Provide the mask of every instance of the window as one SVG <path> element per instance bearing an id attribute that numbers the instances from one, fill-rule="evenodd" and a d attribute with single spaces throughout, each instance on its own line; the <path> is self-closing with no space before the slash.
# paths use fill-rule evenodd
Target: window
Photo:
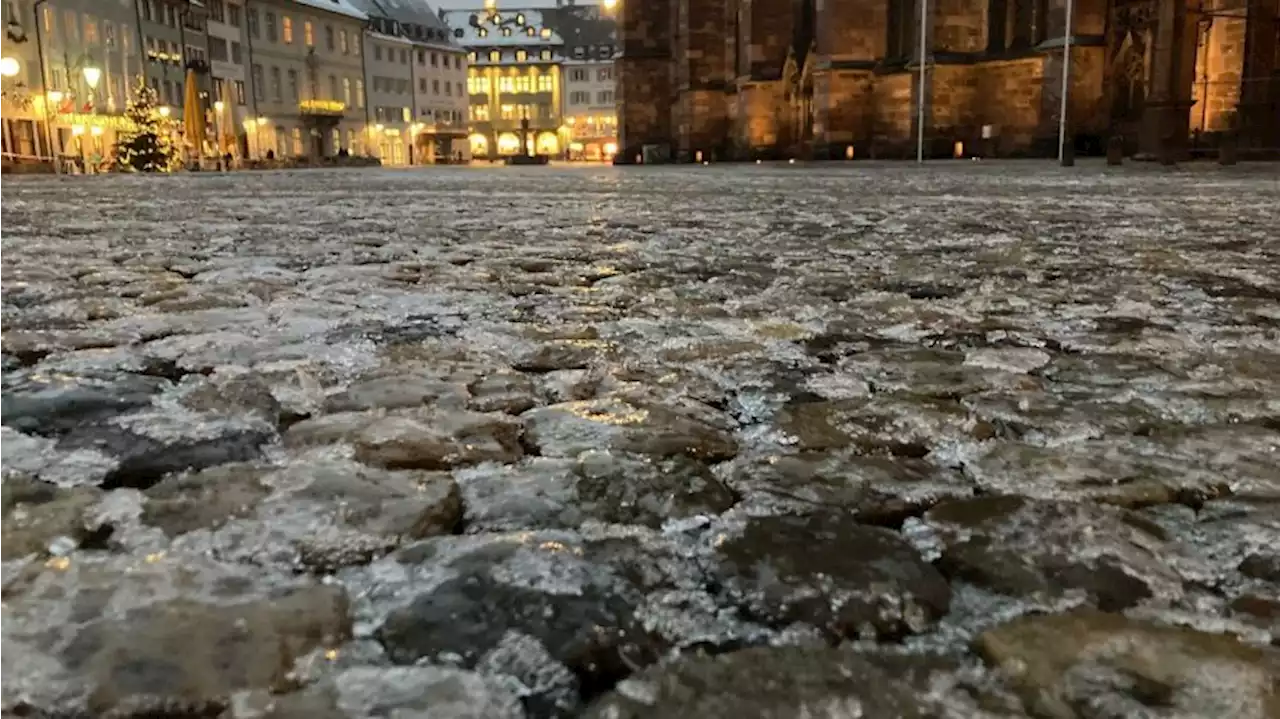
<path id="1" fill-rule="evenodd" d="M 210 0 L 207 5 L 209 12 L 209 19 L 216 22 L 225 22 L 226 8 L 223 0 Z"/>
<path id="2" fill-rule="evenodd" d="M 525 23 L 525 17 L 522 13 L 518 13 L 516 17 L 516 24 L 523 26 Z"/>
<path id="3" fill-rule="evenodd" d="M 267 41 L 273 42 L 277 42 L 276 17 L 273 12 L 265 12 L 265 27 Z"/>
<path id="4" fill-rule="evenodd" d="M 349 78 L 342 78 L 342 90 L 343 94 L 342 96 L 344 104 L 349 107 L 352 105 L 351 82 Z"/>
<path id="5" fill-rule="evenodd" d="M 230 58 L 231 62 L 238 65 L 243 64 L 242 45 L 237 42 L 230 42 Z"/>
<path id="6" fill-rule="evenodd" d="M 468 79 L 469 90 L 473 94 L 487 94 L 490 90 L 489 78 L 480 76 L 473 76 Z"/>
<path id="7" fill-rule="evenodd" d="M 334 75 L 329 75 L 328 79 L 329 83 L 329 91 L 330 89 L 329 98 L 331 100 L 339 100 L 341 96 L 339 93 L 339 85 L 337 77 Z"/>
<path id="8" fill-rule="evenodd" d="M 376 61 L 382 61 L 382 47 L 379 45 L 375 45 L 374 56 Z"/>
<path id="9" fill-rule="evenodd" d="M 503 93 L 513 93 L 515 89 L 514 78 L 510 76 L 504 76 L 499 78 L 499 91 Z"/>
<path id="10" fill-rule="evenodd" d="M 351 42 L 352 54 L 359 55 L 361 54 L 361 40 L 359 34 L 352 34 L 351 38 Z"/>
<path id="11" fill-rule="evenodd" d="M 535 28 L 530 26 L 526 28 L 526 35 L 530 37 L 535 37 L 537 32 Z"/>
<path id="12" fill-rule="evenodd" d="M 537 88 L 538 92 L 552 92 L 554 88 L 552 75 L 547 74 L 538 75 L 537 82 Z"/>
<path id="13" fill-rule="evenodd" d="M 501 58 L 501 52 L 498 50 L 492 50 L 489 54 L 489 60 L 492 62 L 500 62 Z"/>
<path id="14" fill-rule="evenodd" d="M 399 53 L 400 63 L 403 65 L 409 65 L 409 52 L 405 49 L 401 49 Z"/>
<path id="15" fill-rule="evenodd" d="M 438 63 L 439 57 L 437 53 L 431 51 L 430 56 L 430 63 L 431 67 L 438 67 Z M 446 68 L 448 59 L 446 55 Z"/>
<path id="16" fill-rule="evenodd" d="M 104 43 L 107 48 L 112 49 L 116 48 L 116 39 L 115 26 L 109 21 L 104 21 L 103 26 L 103 31 Z"/>
<path id="17" fill-rule="evenodd" d="M 241 27 L 241 6 L 234 4 L 227 5 L 227 24 L 228 24 L 234 27 Z"/>
<path id="18" fill-rule="evenodd" d="M 548 49 L 544 49 L 540 51 L 540 59 L 543 61 L 552 61 L 552 51 Z"/>
<path id="19" fill-rule="evenodd" d="M 440 95 L 440 81 L 437 79 L 432 81 L 432 93 L 436 95 Z"/>
<path id="20" fill-rule="evenodd" d="M 463 83 L 457 81 L 455 84 L 457 96 L 461 96 L 464 94 L 464 90 Z"/>
<path id="21" fill-rule="evenodd" d="M 488 33 L 487 28 L 481 27 L 477 29 L 477 36 L 482 38 L 487 37 Z"/>
<path id="22" fill-rule="evenodd" d="M 597 71 L 597 81 L 602 82 L 610 81 L 613 79 L 612 72 L 612 68 L 604 68 Z"/>
<path id="23" fill-rule="evenodd" d="M 177 8 L 172 5 L 167 5 L 165 8 L 165 23 L 170 27 L 175 28 L 178 26 L 177 17 Z"/>
<path id="24" fill-rule="evenodd" d="M 509 27 L 502 27 L 502 37 L 510 37 L 512 34 L 512 29 Z"/>
<path id="25" fill-rule="evenodd" d="M 888 3 L 888 16 L 886 26 L 887 37 L 886 58 L 895 59 L 904 59 L 912 52 L 912 48 L 918 27 L 912 18 L 914 14 L 914 2 L 897 1 Z"/>
<path id="26" fill-rule="evenodd" d="M 515 106 L 505 104 L 500 106 L 500 117 L 504 120 L 510 120 L 515 119 L 515 115 L 516 111 Z"/>
<path id="27" fill-rule="evenodd" d="M 249 34 L 251 38 L 260 38 L 260 31 L 257 10 L 253 8 L 246 8 L 246 21 Z"/>
<path id="28" fill-rule="evenodd" d="M 527 75 L 523 75 L 516 78 L 516 91 L 520 93 L 528 93 L 532 91 L 532 78 Z"/>
<path id="29" fill-rule="evenodd" d="M 471 106 L 473 120 L 479 122 L 487 122 L 490 120 L 489 107 L 486 105 Z"/>
<path id="30" fill-rule="evenodd" d="M 154 21 L 154 10 L 153 3 L 149 0 L 140 3 L 142 19 L 149 22 Z M 45 7 L 43 13 L 45 17 L 44 30 L 45 33 L 52 33 L 52 26 L 51 21 L 52 8 Z M 11 11 L 12 16 L 17 14 Z"/>
<path id="31" fill-rule="evenodd" d="M 290 16 L 284 14 L 281 23 L 283 42 L 286 44 L 292 44 L 293 40 L 293 31 L 292 20 Z"/>
<path id="32" fill-rule="evenodd" d="M 260 100 L 264 99 L 264 92 L 265 84 L 264 80 L 263 67 L 258 64 L 253 64 L 251 70 L 251 80 L 253 87 L 254 100 Z"/>
<path id="33" fill-rule="evenodd" d="M 477 59 L 477 54 L 474 50 L 468 53 L 468 61 L 474 63 Z"/>
<path id="34" fill-rule="evenodd" d="M 590 103 L 590 93 L 585 91 L 575 91 L 570 93 L 570 103 L 576 105 L 584 105 Z"/>
<path id="35" fill-rule="evenodd" d="M 425 65 L 426 61 L 426 52 L 420 49 L 416 51 L 417 65 L 421 66 Z"/>
<path id="36" fill-rule="evenodd" d="M 336 44 L 334 28 L 330 25 L 325 25 L 325 35 L 326 49 L 332 53 L 335 49 Z"/>
<path id="37" fill-rule="evenodd" d="M 597 93 L 597 104 L 612 104 L 614 101 L 614 91 L 601 91 Z"/>
<path id="38" fill-rule="evenodd" d="M 79 38 L 79 22 L 77 12 L 73 10 L 66 10 L 65 14 L 63 26 L 66 37 L 69 43 L 77 43 Z"/>
<path id="39" fill-rule="evenodd" d="M 210 36 L 208 39 L 209 55 L 212 60 L 224 62 L 228 60 L 228 48 L 227 43 L 224 39 Z"/>
<path id="40" fill-rule="evenodd" d="M 365 105 L 365 100 L 364 83 L 362 79 L 355 79 L 355 86 L 356 87 L 355 96 L 356 104 L 358 108 L 363 108 Z"/>
<path id="41" fill-rule="evenodd" d="M 301 129 L 296 127 L 291 130 L 292 151 L 295 156 L 301 156 L 303 153 Z"/>
<path id="42" fill-rule="evenodd" d="M 551 30 L 548 28 L 543 28 L 540 32 L 541 37 L 544 39 L 549 39 L 552 34 Z"/>
<path id="43" fill-rule="evenodd" d="M 445 94 L 448 96 L 452 96 L 451 88 L 452 88 L 451 83 L 445 82 L 444 85 Z M 459 89 L 461 89 L 461 85 L 459 83 Z M 458 93 L 461 94 L 461 91 Z"/>
<path id="44" fill-rule="evenodd" d="M 349 45 L 348 36 L 346 30 L 339 30 L 339 36 L 341 53 L 345 55 L 349 54 Z"/>
<path id="45" fill-rule="evenodd" d="M 427 82 L 425 78 L 419 78 L 418 83 L 418 91 L 421 93 L 427 93 Z"/>
<path id="46" fill-rule="evenodd" d="M 528 58 L 527 51 L 523 49 L 516 50 L 516 60 L 519 62 L 525 62 Z"/>
<path id="47" fill-rule="evenodd" d="M 244 81 L 235 79 L 234 84 L 235 100 L 237 104 L 242 106 L 246 104 L 246 90 Z"/>
<path id="48" fill-rule="evenodd" d="M 289 69 L 287 73 L 288 97 L 294 102 L 298 102 L 300 98 L 298 82 L 298 76 L 297 71 L 293 69 Z"/>
<path id="49" fill-rule="evenodd" d="M 465 35 L 464 29 L 458 28 L 460 29 L 455 29 L 454 34 L 455 38 L 462 39 Z"/>
<path id="50" fill-rule="evenodd" d="M 272 93 L 273 99 L 278 102 L 282 100 L 282 85 L 280 68 L 272 66 L 271 71 Z"/>
<path id="51" fill-rule="evenodd" d="M 91 18 L 85 18 L 84 25 L 84 33 L 83 40 L 86 45 L 95 45 L 98 41 L 98 27 L 95 21 Z"/>
<path id="52" fill-rule="evenodd" d="M 308 47 L 314 47 L 315 44 L 313 30 L 313 24 L 309 21 L 304 21 L 304 44 Z"/>
<path id="53" fill-rule="evenodd" d="M 579 68 L 571 71 L 570 76 L 571 81 L 578 82 L 585 82 L 588 78 L 588 74 L 587 70 Z"/>
<path id="54" fill-rule="evenodd" d="M 402 107 L 401 117 L 403 122 L 409 122 L 412 120 L 412 116 L 410 108 L 406 107 Z"/>

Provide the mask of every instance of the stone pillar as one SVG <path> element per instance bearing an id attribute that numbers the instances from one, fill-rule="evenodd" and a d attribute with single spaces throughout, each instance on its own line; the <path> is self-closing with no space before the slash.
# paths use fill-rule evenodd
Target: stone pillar
<path id="1" fill-rule="evenodd" d="M 854 145 L 856 157 L 869 156 L 874 124 L 873 71 L 885 51 L 887 31 L 888 4 L 882 0 L 817 0 L 815 25 L 817 29 L 816 50 L 818 54 L 814 76 L 814 130 L 815 156 L 845 158 L 847 146 Z"/>
<path id="2" fill-rule="evenodd" d="M 1253 0 L 1249 4 L 1249 13 L 1244 44 L 1244 59 L 1236 126 L 1238 143 L 1243 147 L 1272 148 L 1280 147 L 1280 69 L 1275 65 L 1280 58 L 1279 38 L 1276 29 L 1280 24 L 1280 0 Z"/>
<path id="3" fill-rule="evenodd" d="M 672 92 L 672 14 L 671 0 L 645 0 L 641 2 L 624 2 L 620 4 L 619 35 L 623 53 L 617 64 L 617 76 L 619 153 L 614 160 L 620 164 L 633 163 L 647 145 L 670 147 L 672 137 L 671 118 Z"/>
<path id="4" fill-rule="evenodd" d="M 1150 91 L 1147 98 L 1139 140 L 1141 151 L 1167 163 L 1184 160 L 1188 156 L 1189 112 L 1192 105 L 1191 93 L 1194 80 L 1198 14 L 1190 3 L 1198 0 L 1167 0 L 1157 3 L 1157 15 L 1151 53 Z"/>
<path id="5" fill-rule="evenodd" d="M 677 15 L 680 29 L 674 52 L 676 59 L 673 82 L 676 95 L 676 156 L 683 161 L 694 161 L 700 150 L 705 159 L 720 158 L 721 150 L 727 143 L 729 129 L 727 124 L 728 50 L 725 22 L 727 9 L 725 0 L 677 0 L 679 11 Z"/>

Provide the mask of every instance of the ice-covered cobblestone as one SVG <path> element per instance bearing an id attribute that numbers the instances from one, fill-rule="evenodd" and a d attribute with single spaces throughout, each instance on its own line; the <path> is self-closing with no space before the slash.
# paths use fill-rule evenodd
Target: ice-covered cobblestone
<path id="1" fill-rule="evenodd" d="M 3 486 L 4 708 L 7 715 L 275 718 L 814 716 L 1280 716 L 1280 553 L 1280 172 L 1275 167 L 1060 169 L 1032 163 L 939 163 L 931 165 L 465 168 L 12 179 L 3 186 Z"/>

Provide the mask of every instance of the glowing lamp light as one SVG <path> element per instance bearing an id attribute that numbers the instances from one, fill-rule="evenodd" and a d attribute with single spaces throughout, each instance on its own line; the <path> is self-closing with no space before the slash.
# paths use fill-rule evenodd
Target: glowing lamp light
<path id="1" fill-rule="evenodd" d="M 266 124 L 268 120 L 268 118 L 264 116 L 259 116 L 257 119 L 257 125 L 262 126 Z"/>
<path id="2" fill-rule="evenodd" d="M 614 155 L 618 152 L 618 148 L 616 143 L 605 143 L 604 150 L 607 155 Z"/>
<path id="3" fill-rule="evenodd" d="M 73 136 L 80 136 L 84 134 L 86 130 L 85 125 L 75 125 L 71 128 L 71 132 Z"/>
<path id="4" fill-rule="evenodd" d="M 222 113 L 225 107 L 224 101 L 215 101 L 214 105 L 214 109 L 216 113 Z"/>
<path id="5" fill-rule="evenodd" d="M 95 125 L 90 128 L 90 134 L 95 137 L 103 136 L 104 130 L 102 126 Z"/>
<path id="6" fill-rule="evenodd" d="M 255 126 L 256 123 L 254 119 L 250 118 L 246 118 L 242 123 L 243 127 L 247 130 L 252 130 Z"/>
<path id="7" fill-rule="evenodd" d="M 158 112 L 160 116 L 165 118 L 169 117 L 172 111 L 170 107 L 166 105 L 158 108 Z"/>
<path id="8" fill-rule="evenodd" d="M 618 0 L 602 0 L 602 6 L 607 10 L 612 10 L 616 8 L 618 4 Z"/>
<path id="9" fill-rule="evenodd" d="M 964 153 L 964 143 L 961 141 L 955 141 L 953 149 L 953 154 L 954 158 L 959 158 L 963 157 Z"/>
<path id="10" fill-rule="evenodd" d="M 48 94 L 49 101 L 54 104 L 57 104 L 61 102 L 64 96 L 62 92 L 54 90 L 56 91 L 50 91 Z"/>
<path id="11" fill-rule="evenodd" d="M 13 77 L 19 74 L 20 70 L 20 66 L 19 62 L 16 58 L 8 57 L 0 58 L 0 75 L 7 77 Z"/>
<path id="12" fill-rule="evenodd" d="M 102 75 L 102 71 L 100 68 L 92 66 L 83 67 L 83 75 L 86 82 L 89 86 L 91 90 L 96 90 Z"/>
<path id="13" fill-rule="evenodd" d="M 845 155 L 847 160 L 854 160 L 855 150 L 853 145 L 849 145 L 846 149 Z"/>

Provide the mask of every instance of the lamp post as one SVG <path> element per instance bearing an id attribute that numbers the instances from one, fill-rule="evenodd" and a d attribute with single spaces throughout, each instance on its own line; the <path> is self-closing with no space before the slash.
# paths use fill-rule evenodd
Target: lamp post
<path id="1" fill-rule="evenodd" d="M 214 124 L 217 152 L 217 161 L 223 170 L 229 169 L 223 165 L 224 150 L 223 139 L 221 128 L 221 117 L 225 107 L 225 103 L 220 100 L 214 102 L 213 106 L 214 110 Z"/>
<path id="2" fill-rule="evenodd" d="M 99 84 L 102 74 L 102 70 L 95 66 L 85 66 L 82 71 L 83 76 L 90 90 L 89 94 L 90 98 L 91 108 L 96 111 L 96 90 Z"/>
<path id="3" fill-rule="evenodd" d="M 49 109 L 49 102 L 53 99 L 53 95 L 48 88 L 43 46 L 43 33 L 40 15 L 41 8 L 49 0 L 36 0 L 33 6 L 33 13 L 35 21 L 38 59 L 41 83 L 41 94 L 44 99 L 45 129 L 51 156 L 56 174 L 60 174 L 61 170 L 58 161 L 58 150 L 54 135 Z"/>

